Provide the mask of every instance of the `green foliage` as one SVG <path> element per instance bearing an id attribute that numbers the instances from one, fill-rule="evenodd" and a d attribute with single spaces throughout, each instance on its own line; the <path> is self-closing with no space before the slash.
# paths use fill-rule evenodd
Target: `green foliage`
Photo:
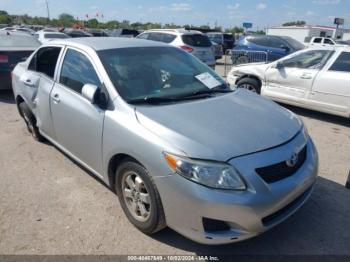
<path id="1" fill-rule="evenodd" d="M 283 26 L 303 26 L 307 23 L 305 21 L 301 21 L 297 20 L 298 21 L 293 21 L 284 23 Z"/>
<path id="2" fill-rule="evenodd" d="M 231 33 L 233 34 L 238 33 L 242 33 L 244 32 L 244 28 L 239 27 L 235 26 L 236 27 L 230 28 L 225 30 L 226 33 Z"/>

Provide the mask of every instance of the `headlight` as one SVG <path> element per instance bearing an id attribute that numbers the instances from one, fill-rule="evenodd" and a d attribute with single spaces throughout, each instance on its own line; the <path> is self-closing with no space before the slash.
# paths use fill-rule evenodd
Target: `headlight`
<path id="1" fill-rule="evenodd" d="M 238 172 L 233 166 L 223 163 L 219 163 L 207 161 L 193 160 L 188 158 L 176 156 L 165 152 L 165 158 L 170 168 L 177 172 L 180 175 L 197 183 L 210 187 L 220 189 L 245 190 L 246 186 Z"/>

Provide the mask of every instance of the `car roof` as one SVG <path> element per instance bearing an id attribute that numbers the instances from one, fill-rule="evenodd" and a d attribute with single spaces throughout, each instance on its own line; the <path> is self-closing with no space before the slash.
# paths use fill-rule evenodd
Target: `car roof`
<path id="1" fill-rule="evenodd" d="M 114 49 L 124 48 L 143 47 L 169 47 L 169 45 L 163 43 L 152 41 L 140 39 L 132 38 L 110 37 L 87 37 L 83 38 L 71 38 L 59 40 L 55 40 L 51 41 L 49 45 L 59 44 L 62 45 L 69 45 L 74 47 L 85 46 L 89 47 L 97 51 L 103 50 Z"/>
<path id="2" fill-rule="evenodd" d="M 199 34 L 203 34 L 202 32 L 195 30 L 189 30 L 181 28 L 182 29 L 152 29 L 144 31 L 143 33 L 155 32 L 162 33 L 171 33 L 181 35 L 188 35 Z"/>

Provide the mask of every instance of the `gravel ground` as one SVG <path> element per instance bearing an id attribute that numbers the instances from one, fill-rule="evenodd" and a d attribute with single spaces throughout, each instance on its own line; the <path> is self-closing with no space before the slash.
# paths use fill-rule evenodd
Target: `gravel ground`
<path id="1" fill-rule="evenodd" d="M 166 229 L 151 237 L 141 233 L 128 222 L 121 209 L 116 196 L 106 187 L 50 144 L 35 142 L 27 132 L 24 123 L 18 114 L 11 93 L 1 91 L 0 96 L 0 248 L 0 254 L 172 254 L 213 254 L 331 254 L 350 254 L 350 191 L 344 187 L 350 168 L 350 120 L 288 106 L 293 111 L 302 116 L 318 149 L 320 158 L 320 176 L 311 199 L 292 217 L 280 225 L 260 236 L 244 242 L 222 246 L 204 246 L 186 239 L 170 229 Z"/>

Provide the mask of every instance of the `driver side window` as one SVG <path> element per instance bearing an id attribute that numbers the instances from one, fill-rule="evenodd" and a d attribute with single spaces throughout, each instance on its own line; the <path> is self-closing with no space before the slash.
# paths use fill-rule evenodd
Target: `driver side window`
<path id="1" fill-rule="evenodd" d="M 289 68 L 310 69 L 321 69 L 328 59 L 329 58 L 332 51 L 326 50 L 314 50 L 305 52 L 302 53 L 294 56 L 288 59 L 283 60 L 283 66 Z"/>
<path id="2" fill-rule="evenodd" d="M 62 65 L 61 73 L 59 81 L 60 83 L 74 91 L 80 94 L 82 89 L 85 84 L 92 84 L 98 86 L 102 85 L 93 66 L 88 58 L 83 54 L 79 52 L 72 49 L 68 49 L 65 55 L 64 61 Z"/>

